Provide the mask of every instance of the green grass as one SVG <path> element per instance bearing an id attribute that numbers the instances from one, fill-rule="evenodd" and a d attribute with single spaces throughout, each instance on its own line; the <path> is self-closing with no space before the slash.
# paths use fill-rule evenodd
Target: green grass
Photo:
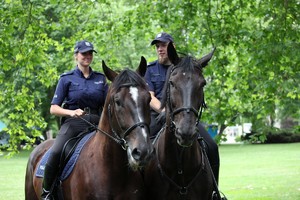
<path id="1" fill-rule="evenodd" d="M 221 161 L 220 180 L 220 190 L 227 196 L 228 200 L 295 200 L 300 199 L 300 143 L 295 143 L 291 144 L 242 145 L 223 145 L 219 148 Z M 0 155 L 0 200 L 24 200 L 24 182 L 26 166 L 29 153 L 27 150 L 10 159 L 6 159 L 3 155 Z"/>
<path id="2" fill-rule="evenodd" d="M 24 194 L 24 189 L 25 173 L 26 169 L 27 161 L 29 157 L 29 151 L 24 151 L 20 153 L 9 159 L 7 158 L 2 154 L 0 154 L 0 199 L 3 200 L 23 200 L 25 199 Z"/>
<path id="3" fill-rule="evenodd" d="M 300 200 L 300 143 L 294 143 L 292 144 L 275 144 L 253 145 L 222 145 L 219 150 L 220 150 L 221 167 L 220 174 L 220 190 L 226 195 L 229 200 Z"/>

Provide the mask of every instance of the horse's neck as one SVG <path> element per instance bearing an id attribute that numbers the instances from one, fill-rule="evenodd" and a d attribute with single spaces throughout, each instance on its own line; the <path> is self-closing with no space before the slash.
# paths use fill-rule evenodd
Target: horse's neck
<path id="1" fill-rule="evenodd" d="M 127 162 L 127 158 L 126 151 L 123 150 L 120 144 L 117 143 L 116 138 L 116 137 L 113 132 L 111 126 L 110 128 L 109 117 L 106 115 L 102 115 L 98 126 L 98 133 L 97 131 L 98 136 L 97 140 L 95 143 L 96 147 L 98 144 L 98 148 L 109 158 L 110 161 L 114 159 L 123 162 L 123 160 Z M 113 154 L 115 156 L 107 156 L 109 154 Z M 123 156 L 125 158 L 122 160 Z"/>
<path id="2" fill-rule="evenodd" d="M 190 147 L 182 147 L 178 145 L 177 140 L 175 136 L 175 134 L 170 128 L 166 128 L 161 137 L 158 141 L 157 146 L 158 152 L 159 162 L 163 165 L 169 166 L 174 168 L 174 165 L 189 162 L 190 164 L 185 166 L 191 167 L 191 168 L 200 166 L 202 164 L 202 160 L 203 158 L 200 146 L 198 142 L 199 141 L 195 141 L 193 145 Z"/>
<path id="3" fill-rule="evenodd" d="M 176 162 L 176 159 L 177 145 L 176 139 L 174 135 L 168 126 L 167 126 L 163 133 L 161 135 L 157 143 L 156 150 L 157 148 L 158 154 L 159 155 L 157 155 L 161 163 L 167 165 Z"/>
<path id="4" fill-rule="evenodd" d="M 105 109 L 104 109 L 102 114 L 98 125 L 98 129 L 99 129 L 107 133 L 110 133 L 111 135 L 111 130 L 110 125 L 109 118 L 106 114 L 107 110 Z"/>

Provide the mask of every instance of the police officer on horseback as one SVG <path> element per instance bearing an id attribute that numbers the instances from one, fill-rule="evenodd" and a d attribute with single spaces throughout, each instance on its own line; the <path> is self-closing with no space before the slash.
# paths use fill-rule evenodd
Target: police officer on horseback
<path id="1" fill-rule="evenodd" d="M 84 131 L 87 131 L 90 126 L 85 120 L 95 125 L 98 124 L 107 93 L 108 87 L 105 76 L 104 74 L 94 71 L 90 66 L 93 59 L 93 53 L 97 53 L 94 49 L 93 44 L 85 40 L 83 40 L 76 43 L 74 50 L 74 56 L 77 65 L 74 70 L 68 72 L 61 75 L 56 88 L 54 96 L 51 103 L 50 113 L 57 116 L 62 117 L 61 126 L 54 143 L 51 148 L 51 152 L 45 168 L 43 183 L 43 191 L 41 196 L 43 200 L 50 200 L 54 198 L 51 193 L 60 165 L 60 157 L 65 143 L 71 138 L 75 137 Z"/>

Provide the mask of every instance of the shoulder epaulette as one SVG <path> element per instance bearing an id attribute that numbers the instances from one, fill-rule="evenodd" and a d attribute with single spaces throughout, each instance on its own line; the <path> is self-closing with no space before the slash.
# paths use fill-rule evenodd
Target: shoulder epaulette
<path id="1" fill-rule="evenodd" d="M 153 61 L 153 62 L 148 63 L 147 67 L 150 67 L 156 65 L 157 61 Z"/>
<path id="2" fill-rule="evenodd" d="M 72 75 L 74 72 L 74 70 L 70 70 L 72 71 L 66 72 L 60 75 L 60 77 L 68 75 Z"/>

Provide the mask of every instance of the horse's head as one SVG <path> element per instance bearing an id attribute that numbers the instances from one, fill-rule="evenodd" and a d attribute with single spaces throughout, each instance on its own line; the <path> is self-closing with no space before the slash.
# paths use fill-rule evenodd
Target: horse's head
<path id="1" fill-rule="evenodd" d="M 177 143 L 183 147 L 187 147 L 192 145 L 198 135 L 198 131 L 197 124 L 199 123 L 201 115 L 201 108 L 204 104 L 204 94 L 203 89 L 206 83 L 206 81 L 202 73 L 202 68 L 207 65 L 213 54 L 214 50 L 209 54 L 200 59 L 196 59 L 190 56 L 186 56 L 181 59 L 171 43 L 168 46 L 168 55 L 173 65 L 169 68 L 164 89 L 164 95 L 162 98 L 162 107 L 166 107 L 167 115 L 167 126 L 171 127 L 177 139 Z"/>
<path id="2" fill-rule="evenodd" d="M 151 98 L 144 80 L 135 72 L 128 69 L 124 70 L 118 74 L 107 67 L 103 61 L 103 66 L 104 72 L 108 78 L 113 81 L 108 92 L 108 93 L 104 110 L 108 116 L 108 121 L 111 128 L 112 135 L 121 145 L 123 149 L 127 151 L 128 160 L 130 167 L 134 170 L 147 164 L 153 154 L 153 147 L 149 137 L 150 111 L 150 100 Z M 143 56 L 140 65 L 146 64 L 145 60 Z"/>

